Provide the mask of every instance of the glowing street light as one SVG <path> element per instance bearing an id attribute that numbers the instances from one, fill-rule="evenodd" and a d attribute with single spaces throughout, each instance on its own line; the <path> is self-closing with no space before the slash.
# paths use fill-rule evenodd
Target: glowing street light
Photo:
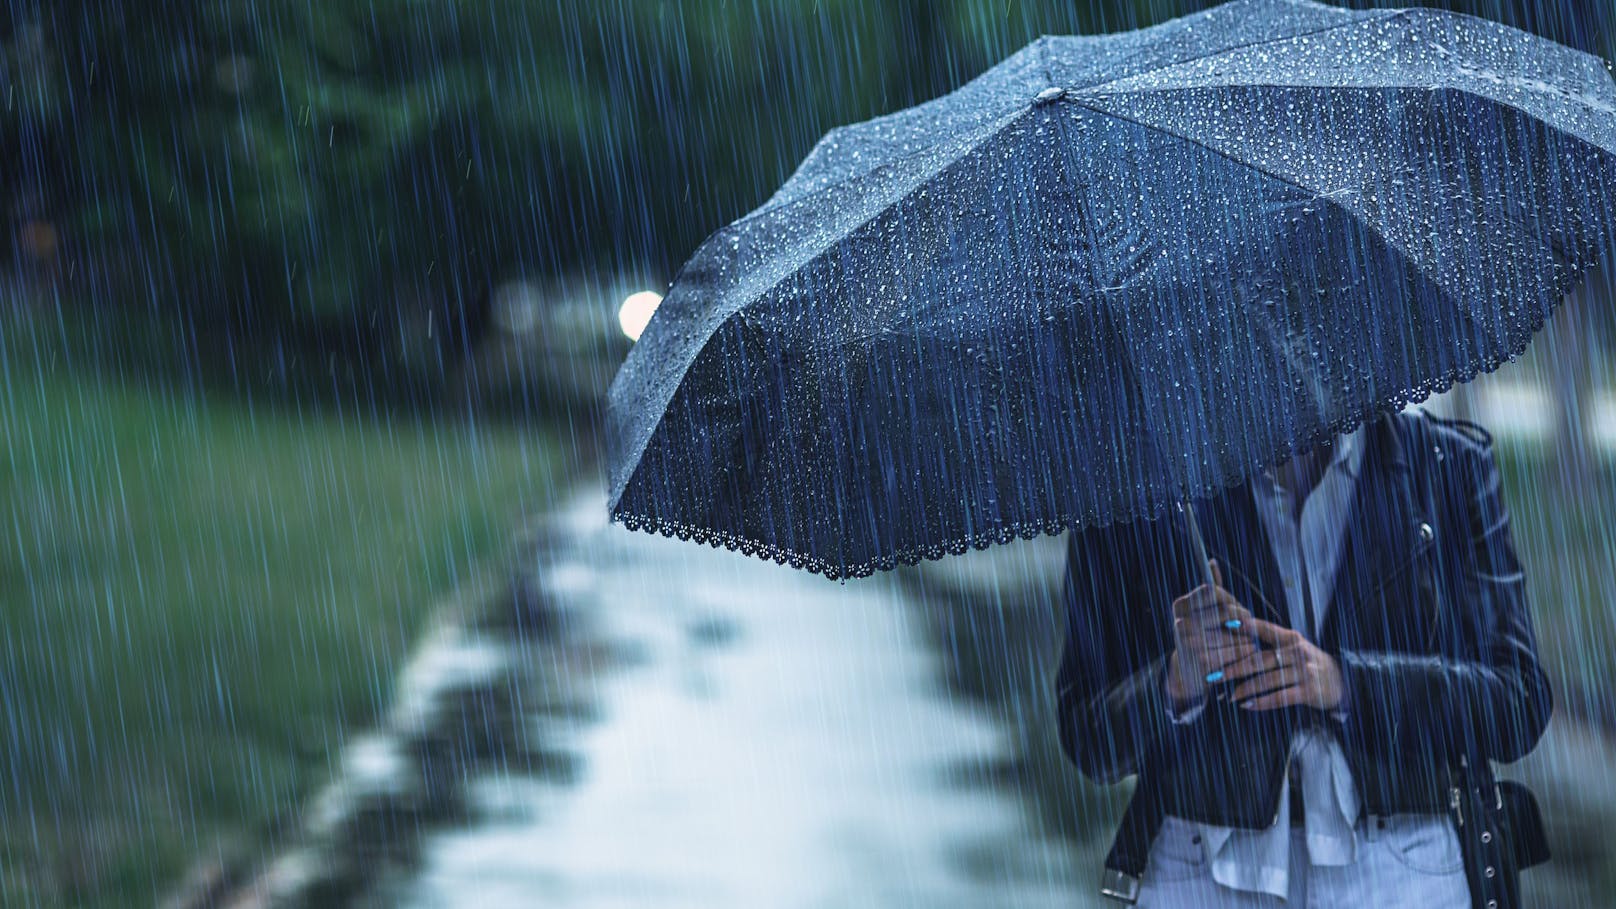
<path id="1" fill-rule="evenodd" d="M 624 334 L 632 340 L 637 341 L 663 298 L 660 294 L 650 291 L 641 291 L 629 295 L 622 303 L 619 313 L 619 323 Z"/>

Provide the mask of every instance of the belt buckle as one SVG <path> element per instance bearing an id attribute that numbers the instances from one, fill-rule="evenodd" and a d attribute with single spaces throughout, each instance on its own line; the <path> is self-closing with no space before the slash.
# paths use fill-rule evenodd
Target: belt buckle
<path id="1" fill-rule="evenodd" d="M 1140 887 L 1140 879 L 1116 869 L 1107 868 L 1103 870 L 1100 891 L 1103 896 L 1131 905 L 1136 903 Z"/>

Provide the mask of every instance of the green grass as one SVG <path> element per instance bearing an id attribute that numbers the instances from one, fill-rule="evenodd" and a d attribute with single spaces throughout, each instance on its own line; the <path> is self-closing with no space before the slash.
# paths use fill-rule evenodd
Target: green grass
<path id="1" fill-rule="evenodd" d="M 329 774 L 345 736 L 375 720 L 387 700 L 395 670 L 435 600 L 501 553 L 518 519 L 548 506 L 561 449 L 555 432 L 359 412 L 330 403 L 300 412 L 296 405 L 252 406 L 239 398 L 110 376 L 76 364 L 59 325 L 9 312 L 0 317 L 0 740 L 0 904 L 146 906 L 196 857 L 230 836 L 254 838 L 275 818 L 295 809 Z"/>

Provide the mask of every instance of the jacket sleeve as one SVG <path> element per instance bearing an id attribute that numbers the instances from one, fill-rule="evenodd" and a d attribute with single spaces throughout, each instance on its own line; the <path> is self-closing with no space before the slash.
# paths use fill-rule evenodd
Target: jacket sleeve
<path id="1" fill-rule="evenodd" d="M 1445 491 L 1463 503 L 1459 543 L 1448 546 L 1462 582 L 1443 622 L 1452 623 L 1441 654 L 1343 650 L 1339 656 L 1349 708 L 1344 721 L 1346 734 L 1359 740 L 1385 743 L 1390 747 L 1482 755 L 1503 762 L 1515 761 L 1535 747 L 1552 711 L 1551 689 L 1539 663 L 1522 570 L 1512 543 L 1507 510 L 1502 498 L 1500 476 L 1489 449 L 1480 446 L 1455 452 L 1464 489 Z"/>
<path id="2" fill-rule="evenodd" d="M 1085 775 L 1100 782 L 1113 782 L 1137 772 L 1155 754 L 1169 748 L 1196 721 L 1173 723 L 1163 686 L 1168 658 L 1172 650 L 1171 601 L 1185 592 L 1172 583 L 1178 541 L 1167 519 L 1072 533 L 1070 540 L 1062 600 L 1066 631 L 1064 651 L 1056 681 L 1059 738 L 1065 752 Z"/>

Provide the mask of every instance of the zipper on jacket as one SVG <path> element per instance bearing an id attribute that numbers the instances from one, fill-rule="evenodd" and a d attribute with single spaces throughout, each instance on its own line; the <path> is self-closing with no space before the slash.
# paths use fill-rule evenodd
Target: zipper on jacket
<path id="1" fill-rule="evenodd" d="M 1429 539 L 1421 539 L 1411 554 L 1390 571 L 1383 575 L 1374 587 L 1362 594 L 1354 603 L 1352 607 L 1354 611 L 1369 599 L 1378 594 L 1394 581 L 1398 579 L 1423 556 L 1436 546 L 1434 535 Z"/>

